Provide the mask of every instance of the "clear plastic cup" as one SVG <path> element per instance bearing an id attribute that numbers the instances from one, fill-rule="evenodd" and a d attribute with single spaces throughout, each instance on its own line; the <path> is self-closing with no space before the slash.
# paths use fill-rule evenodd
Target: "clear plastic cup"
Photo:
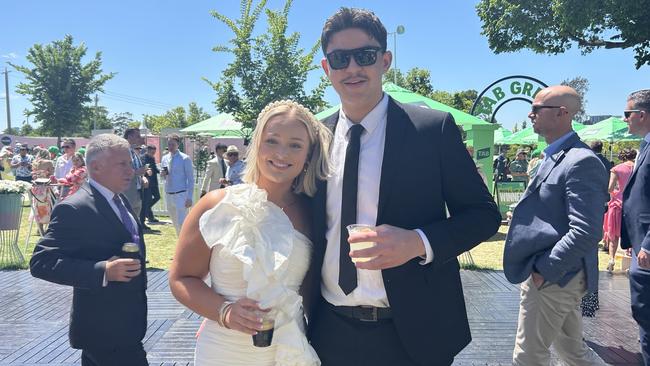
<path id="1" fill-rule="evenodd" d="M 375 226 L 371 225 L 361 224 L 353 224 L 347 226 L 348 234 L 351 235 L 354 233 L 375 232 Z M 350 243 L 350 249 L 354 251 L 369 248 L 374 247 L 376 243 L 374 242 L 360 242 L 356 243 Z M 359 262 L 365 262 L 370 260 L 375 257 L 350 257 L 354 263 Z"/>

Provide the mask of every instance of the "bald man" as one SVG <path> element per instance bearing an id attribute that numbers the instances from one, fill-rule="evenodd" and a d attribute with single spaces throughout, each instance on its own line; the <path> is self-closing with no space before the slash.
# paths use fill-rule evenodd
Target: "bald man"
<path id="1" fill-rule="evenodd" d="M 513 365 L 550 365 L 550 345 L 553 344 L 560 357 L 569 365 L 599 365 L 604 363 L 583 341 L 583 327 L 578 305 L 585 293 L 597 291 L 598 279 L 597 244 L 602 237 L 604 205 L 608 198 L 606 170 L 602 163 L 587 145 L 583 143 L 572 129 L 572 118 L 580 108 L 580 98 L 574 89 L 566 86 L 552 86 L 542 90 L 536 95 L 529 115 L 535 132 L 544 137 L 549 146 L 544 150 L 545 158 L 514 211 L 504 250 L 504 274 L 511 283 L 521 283 L 521 298 L 516 342 L 513 354 Z"/>

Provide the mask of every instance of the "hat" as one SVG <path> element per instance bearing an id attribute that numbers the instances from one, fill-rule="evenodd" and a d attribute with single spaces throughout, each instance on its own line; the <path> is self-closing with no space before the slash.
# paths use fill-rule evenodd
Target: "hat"
<path id="1" fill-rule="evenodd" d="M 518 149 L 516 153 L 516 155 L 523 154 L 527 155 L 527 151 L 523 149 Z"/>
<path id="2" fill-rule="evenodd" d="M 86 149 L 83 147 L 80 148 L 76 151 L 83 156 L 85 156 Z"/>
<path id="3" fill-rule="evenodd" d="M 59 148 L 56 146 L 49 146 L 47 150 L 51 153 L 58 154 L 59 152 Z"/>
<path id="4" fill-rule="evenodd" d="M 239 151 L 238 148 L 234 145 L 231 145 L 227 147 L 226 154 L 233 153 L 237 153 L 238 155 Z"/>
<path id="5" fill-rule="evenodd" d="M 539 157 L 542 151 L 542 150 L 538 148 L 534 150 L 531 154 L 532 158 Z"/>

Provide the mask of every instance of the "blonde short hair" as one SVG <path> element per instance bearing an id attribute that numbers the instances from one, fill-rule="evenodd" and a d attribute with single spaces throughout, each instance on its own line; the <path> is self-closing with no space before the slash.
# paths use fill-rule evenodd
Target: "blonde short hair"
<path id="1" fill-rule="evenodd" d="M 244 182 L 253 183 L 258 181 L 260 173 L 257 163 L 257 157 L 262 137 L 262 133 L 269 120 L 276 116 L 283 115 L 289 115 L 304 124 L 308 133 L 310 149 L 307 158 L 306 169 L 296 179 L 294 183 L 294 193 L 304 193 L 311 197 L 316 193 L 316 181 L 326 179 L 330 171 L 329 148 L 332 137 L 330 130 L 319 121 L 315 117 L 307 108 L 296 102 L 289 100 L 282 100 L 268 104 L 258 115 L 256 128 L 253 132 L 251 143 L 247 152 L 246 166 L 243 178 Z"/>

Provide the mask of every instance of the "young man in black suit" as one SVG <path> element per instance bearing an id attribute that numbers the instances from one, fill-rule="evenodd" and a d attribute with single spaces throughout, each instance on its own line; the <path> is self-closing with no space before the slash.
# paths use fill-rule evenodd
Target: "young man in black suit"
<path id="1" fill-rule="evenodd" d="M 103 134 L 94 137 L 89 143 L 86 153 L 89 182 L 83 185 L 76 194 L 59 203 L 54 207 L 47 233 L 37 244 L 30 262 L 30 270 L 33 276 L 52 282 L 73 287 L 73 299 L 70 324 L 69 338 L 72 348 L 82 349 L 82 366 L 133 366 L 148 365 L 142 342 L 147 326 L 147 311 L 145 259 L 145 245 L 141 226 L 128 201 L 122 193 L 126 190 L 134 176 L 128 142 L 116 135 Z M 139 249 L 139 259 L 120 258 L 123 244 L 128 242 L 136 243 Z"/>
<path id="2" fill-rule="evenodd" d="M 321 38 L 324 55 L 322 65 L 342 103 L 341 110 L 323 121 L 335 131 L 331 152 L 333 171 L 327 182 L 321 182 L 314 203 L 314 252 L 311 270 L 305 287 L 312 295 L 306 295 L 306 308 L 309 316 L 308 335 L 324 366 L 333 365 L 450 365 L 455 355 L 471 341 L 459 272 L 458 256 L 497 232 L 501 217 L 494 202 L 464 147 L 459 130 L 450 114 L 396 102 L 382 91 L 382 76 L 389 68 L 393 56 L 386 48 L 386 29 L 372 12 L 360 9 L 342 8 L 326 21 Z M 348 237 L 345 226 L 356 223 L 374 225 L 375 231 Z M 374 248 L 350 251 L 350 243 L 376 242 Z M 370 261 L 353 263 L 350 258 L 373 257 Z"/>
<path id="3" fill-rule="evenodd" d="M 160 196 L 158 180 L 158 175 L 160 172 L 157 166 L 155 158 L 156 151 L 157 149 L 155 145 L 146 145 L 146 153 L 142 159 L 144 166 L 148 165 L 149 169 L 146 173 L 145 177 L 148 179 L 148 186 L 143 191 L 143 207 L 140 216 L 141 221 L 144 225 L 145 216 L 149 223 L 153 223 L 160 222 L 153 215 L 152 207 L 160 200 Z"/>
<path id="4" fill-rule="evenodd" d="M 634 169 L 623 193 L 623 210 L 621 230 L 621 245 L 622 249 L 633 248 L 633 258 L 629 273 L 632 314 L 640 329 L 640 339 L 642 355 L 645 365 L 650 365 L 650 88 L 632 93 L 628 98 L 624 113 L 629 132 L 642 138 Z"/>

